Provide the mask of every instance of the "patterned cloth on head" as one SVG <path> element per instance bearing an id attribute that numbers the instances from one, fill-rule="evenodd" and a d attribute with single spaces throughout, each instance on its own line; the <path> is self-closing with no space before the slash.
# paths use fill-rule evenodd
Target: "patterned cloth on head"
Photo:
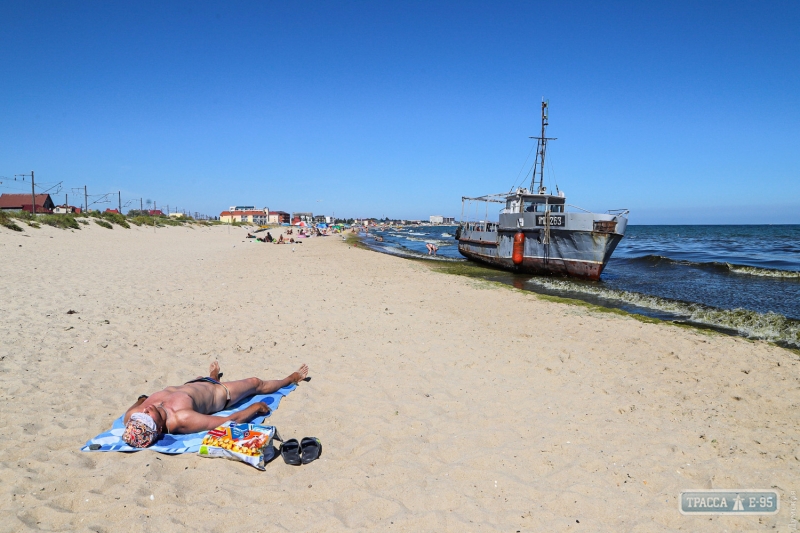
<path id="1" fill-rule="evenodd" d="M 133 413 L 130 418 L 121 439 L 129 445 L 138 448 L 145 448 L 151 445 L 158 437 L 158 432 L 153 418 L 146 414 L 142 413 Z"/>

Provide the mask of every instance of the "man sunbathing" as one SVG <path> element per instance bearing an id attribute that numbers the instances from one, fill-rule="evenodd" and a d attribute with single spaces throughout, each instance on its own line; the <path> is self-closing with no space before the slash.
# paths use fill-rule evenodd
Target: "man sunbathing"
<path id="1" fill-rule="evenodd" d="M 122 438 L 128 445 L 141 448 L 151 445 L 164 433 L 182 434 L 210 430 L 228 421 L 247 422 L 258 416 L 266 414 L 271 410 L 264 402 L 258 402 L 228 416 L 214 416 L 210 414 L 224 410 L 244 398 L 257 394 L 270 394 L 289 384 L 298 383 L 308 376 L 308 367 L 304 363 L 298 370 L 282 380 L 262 380 L 256 377 L 227 382 L 219 382 L 221 375 L 219 364 L 215 361 L 209 367 L 209 377 L 199 377 L 180 386 L 170 386 L 149 396 L 143 395 L 126 412 L 123 420 L 126 425 Z"/>

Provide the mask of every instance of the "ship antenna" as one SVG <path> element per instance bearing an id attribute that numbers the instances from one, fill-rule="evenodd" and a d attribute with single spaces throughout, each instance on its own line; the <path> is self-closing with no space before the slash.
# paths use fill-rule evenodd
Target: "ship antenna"
<path id="1" fill-rule="evenodd" d="M 544 194 L 543 177 L 547 140 L 556 140 L 556 138 L 547 138 L 545 135 L 548 124 L 548 111 L 549 101 L 543 98 L 541 106 L 542 119 L 541 132 L 541 136 L 537 137 L 529 137 L 532 139 L 537 139 L 537 154 L 534 166 L 530 190 L 533 191 L 537 190 L 535 186 L 536 182 L 537 166 L 539 174 L 539 183 L 538 194 Z"/>

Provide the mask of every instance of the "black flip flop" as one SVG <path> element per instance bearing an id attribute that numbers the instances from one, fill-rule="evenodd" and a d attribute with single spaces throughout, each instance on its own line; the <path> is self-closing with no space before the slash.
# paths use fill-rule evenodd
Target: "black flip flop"
<path id="1" fill-rule="evenodd" d="M 314 437 L 306 437 L 302 439 L 300 446 L 302 450 L 302 464 L 307 464 L 315 460 L 321 456 L 322 446 L 320 440 Z"/>
<path id="2" fill-rule="evenodd" d="M 300 449 L 300 445 L 296 439 L 290 439 L 281 444 L 280 452 L 286 464 L 297 466 L 301 464 Z"/>

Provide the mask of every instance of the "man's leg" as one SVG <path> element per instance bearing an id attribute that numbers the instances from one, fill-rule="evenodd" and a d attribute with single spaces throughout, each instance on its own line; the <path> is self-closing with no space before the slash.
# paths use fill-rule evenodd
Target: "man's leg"
<path id="1" fill-rule="evenodd" d="M 231 399 L 228 405 L 234 404 L 243 398 L 257 394 L 268 394 L 276 391 L 283 387 L 292 383 L 296 383 L 308 376 L 308 367 L 304 363 L 298 370 L 282 380 L 264 380 L 254 377 L 236 381 L 224 382 L 230 393 Z"/>

